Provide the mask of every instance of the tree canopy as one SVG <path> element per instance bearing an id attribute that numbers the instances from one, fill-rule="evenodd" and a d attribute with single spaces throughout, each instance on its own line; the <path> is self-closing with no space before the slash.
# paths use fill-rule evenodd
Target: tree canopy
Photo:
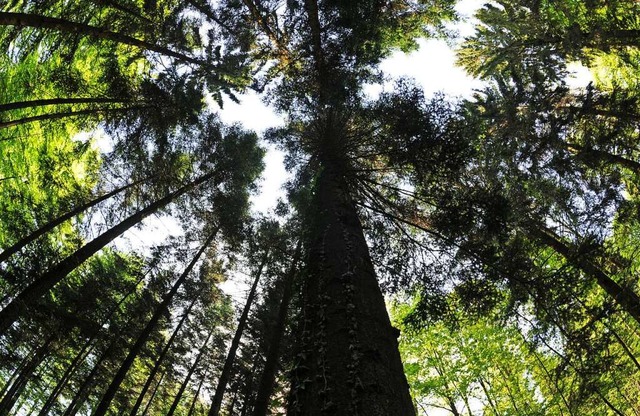
<path id="1" fill-rule="evenodd" d="M 0 415 L 24 414 L 51 415 L 374 415 L 632 415 L 640 413 L 640 286 L 639 147 L 640 4 L 634 0 L 490 1 L 475 10 L 473 33 L 460 40 L 455 25 L 462 20 L 455 0 L 362 0 L 77 0 L 10 0 L 0 5 L 0 303 Z M 389 79 L 379 65 L 395 53 L 416 51 L 425 37 L 442 39 L 455 49 L 458 66 L 483 82 L 469 97 L 428 96 L 413 79 Z M 271 212 L 257 213 L 249 201 L 258 191 L 267 147 L 282 150 L 290 177 L 285 196 Z M 225 124 L 218 113 L 227 102 L 241 103 L 250 90 L 281 115 L 284 123 L 258 134 L 239 124 Z M 568 79 L 577 64 L 589 71 L 592 81 L 576 88 Z M 153 240 L 152 223 L 166 229 Z M 381 94 L 369 94 L 371 85 L 383 86 Z"/>

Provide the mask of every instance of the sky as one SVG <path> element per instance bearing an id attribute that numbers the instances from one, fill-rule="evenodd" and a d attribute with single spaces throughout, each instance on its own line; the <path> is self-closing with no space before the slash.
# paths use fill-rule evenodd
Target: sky
<path id="1" fill-rule="evenodd" d="M 380 67 L 389 80 L 382 85 L 370 85 L 365 88 L 365 94 L 374 97 L 383 91 L 393 87 L 393 80 L 402 77 L 410 77 L 422 86 L 427 97 L 441 91 L 448 95 L 469 97 L 475 88 L 480 88 L 483 83 L 468 76 L 462 69 L 455 67 L 455 56 L 453 50 L 444 40 L 419 40 L 419 49 L 409 54 L 396 52 L 382 62 Z M 270 127 L 275 127 L 283 124 L 285 120 L 265 105 L 255 92 L 240 96 L 240 104 L 227 100 L 223 109 L 218 110 L 222 121 L 226 123 L 240 123 L 247 129 L 253 130 L 260 134 Z M 282 187 L 289 176 L 283 165 L 284 154 L 272 146 L 267 146 L 267 154 L 265 158 L 265 169 L 260 182 L 260 192 L 252 198 L 252 211 L 267 213 L 274 208 L 279 198 L 286 197 Z M 228 280 L 221 285 L 222 290 L 231 295 L 237 304 L 242 302 L 248 288 L 247 277 L 237 276 Z M 481 3 L 476 0 L 462 0 L 456 9 L 462 17 L 468 18 Z M 472 33 L 472 25 L 468 23 L 457 26 L 462 36 Z M 162 227 L 158 225 L 155 230 L 160 232 Z"/>
<path id="2" fill-rule="evenodd" d="M 447 95 L 468 98 L 473 94 L 474 90 L 482 88 L 482 82 L 469 76 L 462 69 L 455 66 L 455 55 L 452 47 L 442 40 L 431 39 L 419 41 L 419 50 L 407 54 L 397 51 L 382 62 L 380 68 L 389 80 L 381 85 L 370 85 L 365 88 L 365 94 L 374 97 L 386 90 L 393 88 L 393 80 L 402 77 L 413 78 L 423 89 L 427 98 L 437 92 L 443 92 Z M 217 109 L 222 121 L 228 124 L 239 123 L 246 129 L 254 131 L 260 135 L 268 128 L 282 125 L 285 120 L 264 104 L 255 92 L 239 96 L 240 104 L 227 100 L 223 109 Z M 283 165 L 284 154 L 270 145 L 262 144 L 268 149 L 265 161 L 265 169 L 259 184 L 260 188 L 259 193 L 251 198 L 253 212 L 267 213 L 274 208 L 279 198 L 285 197 L 282 186 L 289 176 Z M 143 228 L 128 232 L 125 239 L 116 244 L 137 248 L 162 243 L 168 235 L 182 233 L 176 221 L 168 217 L 153 216 L 146 219 Z M 461 37 L 471 35 L 473 31 L 472 13 L 485 2 L 473 0 L 461 0 L 457 6 L 457 11 L 464 20 L 455 27 Z M 247 277 L 242 273 L 235 273 L 220 287 L 232 296 L 236 304 L 243 304 L 247 289 Z M 579 87 L 587 85 L 591 78 L 587 69 L 578 65 L 570 65 L 569 69 L 574 71 L 575 75 L 567 81 L 570 86 Z M 432 415 L 436 416 L 449 414 L 445 411 L 430 409 Z"/>
<path id="3" fill-rule="evenodd" d="M 411 53 L 395 52 L 381 63 L 380 68 L 389 80 L 382 85 L 370 85 L 365 87 L 365 94 L 374 97 L 393 87 L 393 79 L 404 77 L 413 78 L 423 89 L 427 98 L 438 92 L 443 92 L 447 95 L 470 98 L 475 90 L 482 88 L 483 82 L 470 76 L 462 69 L 455 66 L 455 54 L 453 48 L 443 40 L 435 39 L 419 40 L 419 49 Z M 282 125 L 284 121 L 270 108 L 265 105 L 255 92 L 240 97 L 240 105 L 229 101 L 219 112 L 222 120 L 227 123 L 237 122 L 260 134 L 267 128 Z M 260 193 L 252 198 L 254 212 L 268 212 L 273 209 L 278 199 L 285 196 L 281 186 L 289 176 L 283 166 L 283 153 L 269 146 L 265 161 L 266 167 L 260 183 Z M 476 0 L 461 0 L 455 8 L 463 20 L 454 27 L 460 39 L 473 33 L 473 12 L 485 2 Z M 584 87 L 592 78 L 588 70 L 578 64 L 570 64 L 568 69 L 574 73 L 567 82 L 570 87 Z"/>
<path id="4" fill-rule="evenodd" d="M 455 58 L 453 50 L 442 40 L 420 40 L 418 50 L 408 54 L 396 52 L 382 62 L 380 68 L 390 79 L 383 85 L 370 85 L 365 88 L 365 93 L 373 97 L 393 86 L 393 79 L 404 77 L 413 78 L 424 90 L 427 97 L 441 90 L 449 95 L 469 97 L 475 88 L 481 87 L 481 82 L 470 77 L 460 68 L 455 67 Z M 267 128 L 282 125 L 284 120 L 270 108 L 265 105 L 257 94 L 253 92 L 240 97 L 240 104 L 225 102 L 224 108 L 218 112 L 225 123 L 240 123 L 246 128 L 261 133 Z M 265 161 L 265 169 L 260 185 L 260 193 L 252 198 L 254 212 L 268 212 L 274 207 L 278 199 L 286 196 L 281 188 L 283 184 L 289 176 L 283 166 L 283 153 L 268 145 Z M 483 3 L 476 0 L 462 0 L 456 8 L 461 17 L 469 18 L 473 11 Z M 455 27 L 463 36 L 472 33 L 472 24 L 468 22 Z"/>
<path id="5" fill-rule="evenodd" d="M 451 46 L 443 40 L 435 39 L 419 40 L 419 49 L 410 53 L 395 52 L 381 63 L 380 67 L 388 80 L 381 85 L 370 85 L 365 87 L 365 94 L 374 97 L 386 90 L 393 88 L 393 79 L 404 77 L 413 78 L 423 89 L 427 98 L 437 92 L 443 92 L 447 95 L 470 98 L 474 90 L 482 88 L 482 82 L 467 75 L 464 70 L 455 66 L 455 54 Z M 284 119 L 263 103 L 258 93 L 251 92 L 239 96 L 240 104 L 227 100 L 222 110 L 210 100 L 209 105 L 219 113 L 222 121 L 228 124 L 239 123 L 246 129 L 254 131 L 260 135 L 268 128 L 283 125 Z M 251 198 L 253 213 L 268 213 L 273 210 L 278 200 L 285 197 L 282 186 L 289 176 L 283 165 L 284 154 L 270 145 L 263 143 L 267 150 L 265 161 L 265 169 L 259 183 L 259 192 Z M 134 246 L 160 244 L 170 234 L 176 235 L 182 233 L 176 221 L 168 217 L 153 216 L 145 220 L 145 227 L 128 233 L 128 246 Z M 463 20 L 453 28 L 459 33 L 459 40 L 473 33 L 473 12 L 485 2 L 476 0 L 461 0 L 455 8 Z M 591 78 L 587 70 L 576 65 L 571 68 L 578 74 L 569 84 L 575 86 L 585 86 Z M 242 296 L 244 285 L 230 281 L 222 287 L 235 297 Z"/>

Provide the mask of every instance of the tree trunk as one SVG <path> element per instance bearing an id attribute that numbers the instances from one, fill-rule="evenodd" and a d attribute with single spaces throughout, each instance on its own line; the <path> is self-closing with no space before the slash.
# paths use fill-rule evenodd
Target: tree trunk
<path id="1" fill-rule="evenodd" d="M 625 341 L 621 337 L 616 330 L 611 327 L 612 326 L 607 325 L 606 327 L 611 333 L 623 349 L 628 358 L 633 362 L 636 368 L 636 371 L 640 371 L 640 364 L 632 351 Z"/>
<path id="2" fill-rule="evenodd" d="M 158 392 L 160 386 L 167 372 L 163 372 L 160 377 L 151 396 L 144 409 L 142 413 L 142 416 L 146 415 L 151 405 L 153 400 Z"/>
<path id="3" fill-rule="evenodd" d="M 266 416 L 268 411 L 269 401 L 272 393 L 278 365 L 280 345 L 283 337 L 287 318 L 287 314 L 293 290 L 293 282 L 301 252 L 301 243 L 299 242 L 295 250 L 295 253 L 291 263 L 290 268 L 284 278 L 284 287 L 281 301 L 279 306 L 277 319 L 269 345 L 266 356 L 266 360 L 262 375 L 259 383 L 253 410 L 253 416 Z"/>
<path id="4" fill-rule="evenodd" d="M 207 373 L 209 372 L 206 372 L 201 378 L 193 399 L 188 412 L 187 416 L 192 416 L 195 410 L 196 405 L 202 388 L 204 384 L 205 379 L 207 378 Z M 229 416 L 231 416 L 231 413 L 229 413 Z"/>
<path id="5" fill-rule="evenodd" d="M 415 414 L 398 349 L 398 331 L 391 325 L 371 261 L 361 225 L 344 176 L 344 170 L 334 165 L 331 157 L 325 157 L 316 183 L 311 224 L 307 224 L 309 243 L 309 253 L 307 261 L 307 278 L 303 299 L 301 345 L 293 375 L 288 414 L 309 416 L 330 414 L 335 415 L 410 416 Z"/>
<path id="6" fill-rule="evenodd" d="M 256 294 L 257 286 L 263 270 L 268 258 L 268 251 L 266 251 L 259 266 L 253 283 L 249 293 L 242 313 L 232 341 L 221 373 L 218 381 L 210 410 L 208 416 L 218 416 L 220 411 L 223 397 L 231 375 L 231 371 L 244 329 L 246 325 L 250 309 Z"/>
<path id="7" fill-rule="evenodd" d="M 8 390 L 13 384 L 15 380 L 21 373 L 24 368 L 28 365 L 32 358 L 37 352 L 39 348 L 32 348 L 20 361 L 20 362 L 15 368 L 12 372 L 11 376 L 7 379 L 2 381 L 5 383 L 0 391 L 0 399 L 2 399 L 6 394 Z"/>
<path id="8" fill-rule="evenodd" d="M 234 390 L 232 398 L 228 405 L 227 410 L 227 415 L 229 416 L 233 415 L 233 409 L 234 409 L 237 402 L 238 394 L 237 390 Z"/>
<path id="9" fill-rule="evenodd" d="M 76 355 L 66 370 L 61 378 L 56 384 L 43 405 L 38 414 L 38 416 L 46 416 L 50 414 L 49 411 L 56 401 L 73 373 L 82 360 L 86 357 L 85 353 L 90 352 L 94 338 L 92 337 L 86 342 L 81 350 Z"/>
<path id="10" fill-rule="evenodd" d="M 629 169 L 635 173 L 640 173 L 640 163 L 630 159 L 600 150 L 587 148 L 579 145 L 566 143 L 565 146 L 570 150 L 576 151 L 580 155 L 595 157 L 597 159 L 611 165 L 618 165 Z"/>
<path id="11" fill-rule="evenodd" d="M 187 5 L 188 4 L 201 13 L 211 21 L 223 28 L 229 33 L 235 33 L 232 29 L 216 16 L 211 7 L 208 1 L 204 0 L 186 0 Z"/>
<path id="12" fill-rule="evenodd" d="M 190 380 L 193 374 L 197 368 L 204 353 L 207 348 L 207 345 L 214 332 L 215 331 L 211 330 L 202 346 L 200 347 L 199 352 L 195 360 L 189 370 L 185 378 L 182 383 L 178 392 L 166 416 L 173 416 Z"/>
<path id="13" fill-rule="evenodd" d="M 111 108 L 101 108 L 72 111 L 53 113 L 48 113 L 35 116 L 27 117 L 20 119 L 0 122 L 0 129 L 18 126 L 38 121 L 55 120 L 71 117 L 107 113 L 120 112 L 150 108 L 150 106 L 133 106 L 135 107 Z"/>
<path id="14" fill-rule="evenodd" d="M 38 349 L 32 356 L 26 365 L 22 369 L 17 377 L 0 402 L 0 415 L 4 416 L 8 415 L 15 403 L 30 380 L 34 372 L 38 366 L 46 357 L 51 351 L 51 346 L 56 338 L 57 334 L 52 334 Z"/>
<path id="15" fill-rule="evenodd" d="M 551 248 L 567 260 L 570 264 L 579 269 L 588 276 L 596 280 L 597 284 L 624 310 L 640 324 L 640 297 L 629 288 L 622 287 L 591 261 L 575 252 L 576 251 L 560 240 L 560 238 L 551 231 L 544 228 L 535 228 L 531 227 L 530 232 L 535 238 Z"/>
<path id="16" fill-rule="evenodd" d="M 89 338 L 81 350 L 76 356 L 59 381 L 38 414 L 38 416 L 45 416 L 49 415 L 49 411 L 63 390 L 75 370 L 82 360 L 86 358 L 96 346 L 94 342 L 100 333 L 102 331 L 98 330 L 91 336 Z M 103 321 L 102 325 L 100 325 L 100 329 L 104 328 L 106 324 L 108 324 L 113 316 L 120 310 L 120 306 L 135 292 L 137 287 L 146 275 L 146 273 L 140 275 L 140 277 L 127 293 L 112 307 Z"/>
<path id="17" fill-rule="evenodd" d="M 183 325 L 186 321 L 191 311 L 197 300 L 196 297 L 191 303 L 183 315 L 157 359 L 153 368 L 149 374 L 145 383 L 131 412 L 131 416 L 136 416 L 139 409 L 142 404 L 142 402 L 147 391 L 151 385 L 164 359 Z"/>
<path id="18" fill-rule="evenodd" d="M 584 46 L 596 48 L 607 51 L 611 47 L 630 47 L 637 48 L 640 43 L 640 29 L 615 29 L 601 30 L 597 29 L 592 32 L 582 32 L 582 36 L 587 40 Z"/>
<path id="19" fill-rule="evenodd" d="M 41 99 L 26 101 L 8 103 L 4 104 L 0 104 L 0 112 L 4 112 L 13 110 L 38 107 L 55 105 L 76 104 L 103 103 L 119 103 L 128 102 L 131 100 L 125 99 L 105 98 L 97 97 L 93 98 L 87 97 L 89 98 L 61 98 Z"/>
<path id="20" fill-rule="evenodd" d="M 155 174 L 144 179 L 127 184 L 97 198 L 79 206 L 68 212 L 50 221 L 17 242 L 0 253 L 0 263 L 4 262 L 11 256 L 19 251 L 27 245 L 43 235 L 51 231 L 57 226 L 105 200 L 110 198 L 131 187 L 144 182 L 155 176 Z"/>
<path id="21" fill-rule="evenodd" d="M 73 270 L 120 235 L 153 213 L 170 203 L 177 198 L 213 177 L 216 172 L 212 172 L 197 179 L 173 192 L 127 218 L 117 225 L 108 230 L 63 260 L 51 269 L 43 274 L 28 286 L 0 312 L 0 335 L 4 333 L 22 313 L 26 312 L 29 306 L 44 295 Z"/>
<path id="22" fill-rule="evenodd" d="M 240 411 L 240 416 L 245 416 L 249 413 L 251 398 L 251 394 L 254 390 L 254 386 L 255 376 L 252 370 L 245 370 L 244 375 L 244 386 L 243 390 L 241 394 L 242 400 L 242 405 Z M 252 361 L 253 365 L 253 369 L 257 367 L 256 363 L 260 360 L 260 351 L 256 351 Z M 237 392 L 237 387 L 234 393 L 234 400 L 237 400 L 236 394 Z"/>
<path id="23" fill-rule="evenodd" d="M 75 34 L 79 34 L 96 38 L 108 40 L 137 47 L 142 49 L 156 52 L 185 62 L 203 66 L 207 66 L 206 62 L 162 46 L 151 43 L 119 33 L 106 30 L 106 29 L 62 19 L 31 14 L 0 12 L 0 25 L 16 26 L 23 27 L 30 27 L 38 29 L 51 29 Z"/>
<path id="24" fill-rule="evenodd" d="M 135 342 L 103 396 L 92 416 L 103 416 L 108 411 L 110 404 L 134 361 L 140 352 L 155 328 L 156 325 L 166 312 L 174 297 L 191 272 L 194 267 L 201 256 L 214 239 L 217 233 L 216 229 L 207 239 L 201 247 L 187 267 L 173 285 L 169 292 L 165 295 L 163 301 L 157 306 L 153 315 Z"/>
<path id="25" fill-rule="evenodd" d="M 97 360 L 90 372 L 84 380 L 71 401 L 65 410 L 63 416 L 68 416 L 75 415 L 78 411 L 80 407 L 85 401 L 89 395 L 94 380 L 103 362 L 107 359 L 114 349 L 117 343 L 117 339 L 113 339 Z"/>
<path id="26" fill-rule="evenodd" d="M 254 380 L 253 373 L 247 373 L 246 375 L 245 386 L 242 397 L 243 399 L 242 406 L 240 410 L 240 416 L 246 416 L 248 413 L 250 406 L 249 407 L 251 393 L 253 388 Z M 254 359 L 254 363 L 258 359 Z"/>

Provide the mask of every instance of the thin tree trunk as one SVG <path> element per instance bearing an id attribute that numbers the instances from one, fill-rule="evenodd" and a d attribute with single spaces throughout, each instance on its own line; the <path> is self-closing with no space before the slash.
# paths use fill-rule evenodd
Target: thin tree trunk
<path id="1" fill-rule="evenodd" d="M 486 385 L 482 376 L 480 376 L 478 380 L 481 387 L 493 412 L 495 416 L 499 416 L 500 414 L 496 408 L 495 404 L 494 404 L 490 394 L 489 389 Z"/>
<path id="2" fill-rule="evenodd" d="M 231 376 L 231 372 L 235 358 L 237 350 L 239 346 L 242 335 L 247 322 L 250 309 L 256 294 L 257 286 L 263 270 L 268 258 L 268 251 L 266 251 L 259 266 L 240 318 L 221 373 L 218 381 L 210 410 L 208 416 L 218 416 L 220 412 L 223 397 L 228 383 Z"/>
<path id="3" fill-rule="evenodd" d="M 155 174 L 144 179 L 136 181 L 118 188 L 93 200 L 83 204 L 64 214 L 50 221 L 31 233 L 27 236 L 21 239 L 0 253 L 0 263 L 4 262 L 11 256 L 19 251 L 27 245 L 43 235 L 49 232 L 62 223 L 78 215 L 88 209 L 136 185 L 147 181 L 155 176 Z"/>
<path id="4" fill-rule="evenodd" d="M 625 167 L 636 173 L 640 173 L 640 164 L 636 161 L 617 155 L 600 150 L 588 148 L 575 144 L 566 143 L 565 145 L 567 149 L 572 150 L 581 155 L 593 156 L 600 160 L 609 164 L 618 165 Z"/>
<path id="5" fill-rule="evenodd" d="M 152 107 L 148 106 L 135 106 L 133 107 L 111 108 L 105 108 L 89 109 L 74 111 L 70 111 L 54 113 L 49 113 L 36 116 L 27 117 L 20 119 L 8 121 L 0 122 L 0 129 L 18 126 L 38 121 L 55 120 L 72 117 L 105 113 L 123 112 L 126 111 L 143 109 Z"/>
<path id="6" fill-rule="evenodd" d="M 162 46 L 131 37 L 120 33 L 109 31 L 103 28 L 56 18 L 32 14 L 0 12 L 0 25 L 27 27 L 32 27 L 38 29 L 50 29 L 108 40 L 137 47 L 142 49 L 156 52 L 185 62 L 203 66 L 208 66 L 206 62 Z"/>
<path id="7" fill-rule="evenodd" d="M 253 410 L 253 416 L 266 416 L 268 411 L 269 401 L 272 393 L 277 370 L 280 346 L 284 333 L 289 305 L 293 291 L 293 282 L 296 272 L 298 263 L 301 253 L 301 243 L 298 242 L 290 267 L 284 278 L 284 287 L 281 301 L 279 306 L 277 319 L 269 345 L 266 356 L 266 360 L 262 375 L 259 383 Z"/>
<path id="8" fill-rule="evenodd" d="M 232 399 L 229 404 L 227 408 L 227 414 L 228 416 L 232 416 L 233 414 L 233 409 L 234 409 L 237 402 L 238 394 L 237 390 L 235 390 L 233 394 Z"/>
<path id="9" fill-rule="evenodd" d="M 299 356 L 303 358 L 294 370 L 289 402 L 289 415 L 314 416 L 324 414 L 346 415 L 357 414 L 376 416 L 414 416 L 415 412 L 398 349 L 398 331 L 391 325 L 368 251 L 361 224 L 344 175 L 344 167 L 336 166 L 331 150 L 324 146 L 337 145 L 342 137 L 323 137 L 321 161 L 323 166 L 316 181 L 311 224 L 305 225 L 309 232 L 309 247 L 307 280 L 303 298 L 301 349 Z"/>
<path id="10" fill-rule="evenodd" d="M 198 354 L 181 385 L 177 394 L 166 416 L 172 416 L 175 412 L 185 390 L 193 374 L 197 368 L 203 355 L 207 348 L 207 345 L 214 332 L 215 331 L 211 330 L 202 346 L 201 346 Z"/>
<path id="11" fill-rule="evenodd" d="M 59 396 L 74 372 L 82 360 L 86 358 L 96 346 L 94 342 L 100 333 L 102 331 L 98 330 L 91 336 L 69 366 L 41 409 L 38 416 L 45 416 L 49 415 L 49 411 Z M 119 310 L 120 306 L 133 294 L 140 283 L 145 278 L 146 273 L 140 275 L 140 277 L 127 293 L 111 308 L 100 327 L 101 330 Z"/>
<path id="12" fill-rule="evenodd" d="M 117 225 L 108 230 L 63 260 L 51 269 L 40 276 L 26 288 L 0 312 L 0 334 L 4 333 L 23 312 L 27 311 L 28 307 L 49 291 L 60 281 L 81 264 L 120 235 L 153 213 L 172 202 L 172 201 L 213 177 L 216 172 L 212 172 L 197 179 L 173 192 L 127 218 Z"/>
<path id="13" fill-rule="evenodd" d="M 242 406 L 240 412 L 240 416 L 246 416 L 249 410 L 250 394 L 253 389 L 254 380 L 253 373 L 249 372 L 246 375 L 245 387 L 243 393 L 243 401 Z M 254 360 L 254 367 L 257 360 L 257 356 Z"/>
<path id="14" fill-rule="evenodd" d="M 92 98 L 88 97 L 86 98 L 61 98 L 41 99 L 0 104 L 0 112 L 4 112 L 13 110 L 38 107 L 55 105 L 76 104 L 101 103 L 122 103 L 132 101 L 128 99 L 105 98 L 97 97 Z"/>
<path id="15" fill-rule="evenodd" d="M 585 40 L 585 46 L 600 49 L 608 49 L 613 46 L 616 47 L 630 47 L 637 48 L 640 41 L 640 29 L 615 29 L 601 30 L 594 28 L 593 32 L 582 32 L 581 35 Z"/>
<path id="16" fill-rule="evenodd" d="M 169 292 L 165 295 L 163 300 L 156 308 L 155 312 L 135 342 L 103 396 L 92 416 L 103 416 L 108 411 L 110 404 L 134 361 L 151 335 L 157 324 L 165 313 L 179 289 L 185 281 L 201 256 L 215 238 L 218 230 L 216 229 L 207 239 L 203 244 L 187 267 L 173 285 Z"/>
<path id="17" fill-rule="evenodd" d="M 82 360 L 87 356 L 84 354 L 90 352 L 94 340 L 94 336 L 85 343 L 83 347 L 70 364 L 61 378 L 57 383 L 42 407 L 38 415 L 41 416 L 46 416 L 50 414 L 49 411 L 56 401 L 73 373 Z"/>
<path id="18" fill-rule="evenodd" d="M 636 371 L 640 371 L 640 364 L 635 356 L 629 347 L 626 343 L 620 336 L 615 329 L 614 330 L 611 326 L 607 325 L 607 328 L 612 334 L 616 339 L 623 349 L 628 357 L 634 364 L 636 368 Z"/>
<path id="19" fill-rule="evenodd" d="M 460 412 L 458 410 L 454 400 L 451 398 L 452 397 L 448 395 L 445 397 L 449 405 L 449 409 L 448 410 L 455 416 L 461 416 Z"/>
<path id="20" fill-rule="evenodd" d="M 145 383 L 131 412 L 131 416 L 136 416 L 145 396 L 147 391 L 151 385 L 164 359 L 183 325 L 186 321 L 191 311 L 197 300 L 195 297 L 183 315 L 163 349 L 156 360 L 154 367 L 149 374 Z"/>
<path id="21" fill-rule="evenodd" d="M 0 391 L 0 399 L 2 399 L 6 394 L 8 390 L 13 384 L 15 380 L 21 373 L 24 368 L 28 365 L 32 358 L 37 352 L 39 348 L 33 348 L 20 360 L 20 364 L 16 366 L 11 375 L 5 382 L 5 383 Z"/>
<path id="22" fill-rule="evenodd" d="M 199 2 L 203 0 L 186 0 L 186 3 L 190 5 L 201 13 L 205 16 L 210 20 L 226 30 L 226 31 L 230 33 L 234 33 L 234 31 L 217 17 L 211 8 L 208 2 L 202 3 Z"/>
<path id="23" fill-rule="evenodd" d="M 89 395 L 94 380 L 102 364 L 110 355 L 116 345 L 118 339 L 113 339 L 102 353 L 90 372 L 84 380 L 82 384 L 78 389 L 72 400 L 67 407 L 63 415 L 64 416 L 69 416 L 74 415 L 78 412 L 79 408 L 85 401 Z"/>
<path id="24" fill-rule="evenodd" d="M 38 349 L 28 362 L 26 366 L 23 367 L 20 373 L 6 393 L 0 402 L 0 415 L 4 416 L 8 415 L 15 403 L 18 399 L 38 366 L 51 351 L 50 347 L 56 338 L 57 334 L 52 334 Z"/>
<path id="25" fill-rule="evenodd" d="M 597 388 L 596 392 L 597 394 L 602 400 L 613 412 L 619 416 L 627 416 L 622 412 L 609 401 L 604 394 L 600 392 Z"/>
<path id="26" fill-rule="evenodd" d="M 612 297 L 619 306 L 628 313 L 640 324 L 640 297 L 630 289 L 622 287 L 597 266 L 585 257 L 578 254 L 550 230 L 540 227 L 541 228 L 530 227 L 531 234 L 537 239 L 551 248 L 566 259 L 571 264 L 578 268 L 587 275 L 595 279 L 597 283 L 608 295 Z"/>
<path id="27" fill-rule="evenodd" d="M 188 412 L 187 416 L 192 416 L 196 406 L 202 388 L 204 384 L 204 382 L 207 377 L 208 372 L 207 372 L 201 377 L 200 382 L 196 391 Z M 231 413 L 229 413 L 229 416 L 231 416 Z"/>
<path id="28" fill-rule="evenodd" d="M 504 379 L 504 385 L 507 392 L 507 395 L 514 409 L 516 415 L 520 413 L 516 401 L 510 386 L 512 379 L 511 375 L 507 373 L 507 371 L 500 366 L 496 365 L 500 374 L 501 374 Z M 518 388 L 517 384 L 515 388 Z"/>
<path id="29" fill-rule="evenodd" d="M 144 409 L 142 413 L 142 416 L 146 415 L 153 401 L 153 400 L 158 392 L 160 386 L 167 372 L 163 372 L 160 377 L 151 396 Z"/>

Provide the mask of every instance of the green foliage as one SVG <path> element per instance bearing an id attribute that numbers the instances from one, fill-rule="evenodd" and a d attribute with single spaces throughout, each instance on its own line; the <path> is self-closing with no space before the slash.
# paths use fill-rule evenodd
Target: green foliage
<path id="1" fill-rule="evenodd" d="M 11 0 L 0 9 L 0 247 L 7 248 L 76 208 L 87 206 L 25 245 L 0 265 L 0 313 L 62 262 L 77 255 L 83 247 L 100 245 L 93 256 L 61 273 L 46 294 L 30 301 L 3 334 L 0 346 L 0 413 L 92 413 L 130 350 L 203 239 L 215 232 L 216 238 L 151 332 L 110 405 L 113 410 L 166 414 L 181 391 L 175 414 L 202 414 L 219 378 L 234 320 L 234 302 L 218 288 L 233 267 L 252 271 L 264 260 L 264 275 L 224 400 L 226 413 L 249 413 L 271 341 L 279 336 L 275 323 L 288 283 L 293 289 L 289 317 L 281 328 L 282 345 L 271 408 L 296 412 L 306 388 L 331 413 L 335 397 L 350 395 L 349 411 L 360 408 L 362 392 L 383 381 L 365 379 L 364 366 L 381 361 L 359 337 L 373 314 L 354 313 L 355 303 L 375 304 L 354 295 L 353 271 L 328 273 L 327 259 L 357 269 L 372 259 L 384 289 L 409 298 L 392 306 L 408 380 L 419 410 L 445 409 L 455 415 L 593 415 L 638 413 L 638 401 L 640 226 L 638 219 L 640 98 L 638 94 L 640 6 L 635 0 L 493 1 L 478 9 L 476 31 L 458 49 L 458 64 L 487 83 L 468 100 L 458 101 L 439 95 L 429 99 L 410 80 L 398 80 L 393 89 L 370 101 L 363 96 L 362 85 L 383 81 L 377 65 L 394 51 L 412 51 L 421 37 L 448 36 L 449 22 L 455 21 L 454 1 L 228 0 L 212 3 L 200 0 L 99 0 L 95 1 Z M 288 186 L 289 200 L 276 210 L 291 221 L 252 221 L 248 202 L 264 166 L 261 138 L 237 125 L 225 126 L 205 103 L 237 99 L 248 87 L 259 92 L 287 117 L 285 127 L 268 131 L 264 138 L 287 152 L 286 163 L 295 176 Z M 184 232 L 145 252 L 99 242 L 103 232 L 167 196 L 177 196 L 153 213 L 174 218 Z M 567 86 L 568 65 L 578 61 L 596 76 L 584 89 Z M 338 372 L 326 377 L 329 341 L 344 347 Z M 292 284 L 286 276 L 299 240 L 306 255 Z M 391 346 L 394 341 L 384 330 L 384 310 L 375 325 Z M 326 387 L 338 379 L 348 381 L 348 389 L 337 392 Z M 126 188 L 95 204 L 90 203 L 120 187 Z M 186 184 L 203 177 L 209 180 L 183 189 Z"/>

